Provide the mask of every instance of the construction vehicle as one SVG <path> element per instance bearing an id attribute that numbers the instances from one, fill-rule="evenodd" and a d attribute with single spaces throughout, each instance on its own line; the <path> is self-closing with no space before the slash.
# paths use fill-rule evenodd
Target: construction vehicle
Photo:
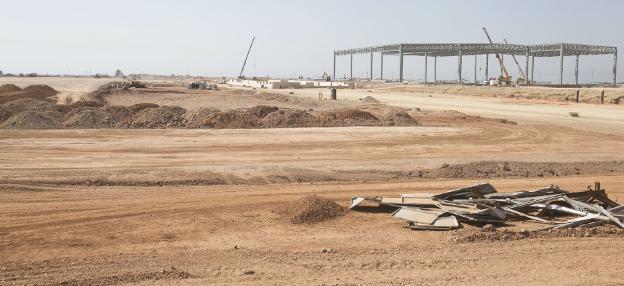
<path id="1" fill-rule="evenodd" d="M 322 76 L 321 75 L 321 79 L 325 80 L 326 81 L 331 81 L 331 76 L 325 72 L 324 72 Z"/>
<path id="2" fill-rule="evenodd" d="M 238 78 L 240 79 L 244 79 L 243 73 L 249 56 L 251 50 L 253 46 L 255 39 L 255 35 L 252 39 L 252 40 L 247 53 L 245 59 Z"/>
<path id="3" fill-rule="evenodd" d="M 512 55 L 512 57 L 519 71 L 520 76 L 516 83 L 519 85 L 528 83 L 527 82 L 527 77 L 524 72 L 522 68 L 516 58 L 515 55 Z M 505 44 L 508 44 L 508 42 L 505 38 L 504 40 Z"/>
<path id="4" fill-rule="evenodd" d="M 500 67 L 501 72 L 501 76 L 496 80 L 498 86 L 499 85 L 512 85 L 512 79 L 507 70 L 500 55 L 499 54 L 495 54 L 496 57 Z M 485 27 L 482 28 L 490 44 L 494 44 L 490 36 Z"/>

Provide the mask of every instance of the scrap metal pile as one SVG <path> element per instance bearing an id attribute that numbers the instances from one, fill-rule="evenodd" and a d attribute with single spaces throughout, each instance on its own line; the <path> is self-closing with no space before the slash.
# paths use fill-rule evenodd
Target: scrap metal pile
<path id="1" fill-rule="evenodd" d="M 391 215 L 408 221 L 408 226 L 412 229 L 437 230 L 449 230 L 459 227 L 459 222 L 478 224 L 503 224 L 510 220 L 530 220 L 549 225 L 541 230 L 580 227 L 591 227 L 607 224 L 613 224 L 624 229 L 624 207 L 607 197 L 605 190 L 600 188 L 600 183 L 596 182 L 594 188 L 588 187 L 587 191 L 577 192 L 570 192 L 563 190 L 556 186 L 552 186 L 536 190 L 507 193 L 499 193 L 489 182 L 438 194 L 416 194 L 410 195 L 404 194 L 398 197 L 353 197 L 351 209 L 360 208 L 367 202 L 377 203 L 381 207 L 392 207 L 397 209 Z"/>

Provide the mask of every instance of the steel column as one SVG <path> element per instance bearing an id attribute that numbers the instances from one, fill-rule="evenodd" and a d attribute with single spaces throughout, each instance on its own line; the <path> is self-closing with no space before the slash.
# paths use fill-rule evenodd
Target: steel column
<path id="1" fill-rule="evenodd" d="M 381 53 L 380 64 L 380 79 L 383 80 L 383 75 L 384 55 L 385 54 Z"/>
<path id="2" fill-rule="evenodd" d="M 534 84 L 534 72 L 535 60 L 535 56 L 532 56 L 531 71 L 531 84 Z"/>
<path id="3" fill-rule="evenodd" d="M 428 64 L 428 55 L 429 54 L 425 53 L 424 58 L 424 83 L 427 84 L 427 80 Z"/>
<path id="4" fill-rule="evenodd" d="M 475 53 L 474 60 L 474 84 L 477 85 L 477 56 Z"/>
<path id="5" fill-rule="evenodd" d="M 461 85 L 463 85 L 462 74 L 462 57 L 463 59 L 462 53 L 461 46 L 460 46 L 458 54 L 458 83 Z"/>
<path id="6" fill-rule="evenodd" d="M 353 54 L 351 54 L 350 57 L 350 80 L 353 80 Z"/>
<path id="7" fill-rule="evenodd" d="M 434 84 L 437 84 L 437 56 L 434 56 Z"/>
<path id="8" fill-rule="evenodd" d="M 530 55 L 530 51 L 531 50 L 527 49 L 526 54 L 525 72 L 525 85 L 531 85 L 531 83 L 529 79 L 529 65 Z"/>
<path id="9" fill-rule="evenodd" d="M 335 80 L 336 78 L 336 53 L 334 50 L 333 57 L 333 75 L 332 80 Z"/>
<path id="10" fill-rule="evenodd" d="M 565 45 L 561 44 L 560 49 L 560 83 L 561 87 L 563 84 L 563 80 L 564 74 L 563 76 L 564 68 L 564 46 Z"/>
<path id="11" fill-rule="evenodd" d="M 613 86 L 616 86 L 617 84 L 617 47 L 614 54 L 613 72 Z"/>
<path id="12" fill-rule="evenodd" d="M 399 58 L 400 56 L 399 63 L 399 82 L 403 83 L 403 70 L 404 58 L 404 54 L 402 45 L 400 45 L 399 50 Z"/>
<path id="13" fill-rule="evenodd" d="M 578 86 L 579 84 L 579 60 L 580 56 L 578 55 L 576 55 L 575 70 L 575 85 Z"/>
<path id="14" fill-rule="evenodd" d="M 370 80 L 372 81 L 374 77 L 373 76 L 373 57 L 374 55 L 372 51 L 370 54 Z"/>
<path id="15" fill-rule="evenodd" d="M 486 54 L 485 57 L 485 79 L 486 81 L 489 80 L 489 54 Z"/>

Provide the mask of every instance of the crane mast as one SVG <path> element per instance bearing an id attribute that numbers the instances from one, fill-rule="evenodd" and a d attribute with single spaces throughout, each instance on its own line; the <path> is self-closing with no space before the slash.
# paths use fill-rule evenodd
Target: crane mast
<path id="1" fill-rule="evenodd" d="M 252 40 L 247 53 L 242 67 L 239 76 L 239 78 L 243 79 L 243 74 L 246 64 L 249 55 L 255 40 L 255 35 Z"/>
<path id="2" fill-rule="evenodd" d="M 501 71 L 502 77 L 502 81 L 508 84 L 511 83 L 511 77 L 510 77 L 508 72 L 504 65 L 501 57 L 499 54 L 495 54 L 496 57 L 498 61 Z M 493 42 L 490 36 L 485 27 L 482 28 L 490 44 L 493 44 Z"/>

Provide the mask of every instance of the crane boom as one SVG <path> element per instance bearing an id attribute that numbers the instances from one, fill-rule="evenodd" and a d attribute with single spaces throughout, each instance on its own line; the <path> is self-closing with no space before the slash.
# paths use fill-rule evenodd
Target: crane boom
<path id="1" fill-rule="evenodd" d="M 239 76 L 239 78 L 243 78 L 243 74 L 250 52 L 255 40 L 255 35 L 252 40 L 247 53 L 242 67 Z"/>
<path id="2" fill-rule="evenodd" d="M 516 55 L 512 55 L 512 57 L 514 61 L 517 66 L 521 77 L 520 79 L 524 81 L 526 81 L 526 76 L 520 65 L 515 56 Z M 508 42 L 505 38 L 504 40 L 505 44 L 508 44 Z"/>
<path id="3" fill-rule="evenodd" d="M 507 71 L 499 54 L 495 54 L 496 57 L 500 66 L 501 72 L 502 72 L 504 76 L 503 79 L 507 81 L 511 80 L 510 79 L 509 73 Z M 490 36 L 485 27 L 482 28 L 490 44 L 493 44 L 493 42 Z"/>

